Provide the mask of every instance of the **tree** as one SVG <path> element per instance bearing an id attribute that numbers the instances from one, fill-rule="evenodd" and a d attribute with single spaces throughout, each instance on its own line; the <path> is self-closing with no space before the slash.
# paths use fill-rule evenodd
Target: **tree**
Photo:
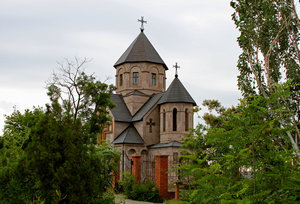
<path id="1" fill-rule="evenodd" d="M 89 132 L 92 139 L 96 140 L 96 133 L 101 133 L 107 122 L 111 120 L 108 111 L 114 107 L 114 105 L 110 99 L 110 95 L 116 88 L 112 85 L 108 85 L 96 80 L 95 76 L 91 75 L 86 75 L 83 70 L 88 60 L 84 58 L 81 62 L 77 57 L 72 61 L 66 59 L 64 63 L 58 63 L 60 72 L 56 73 L 54 71 L 52 79 L 48 83 L 48 94 L 52 102 L 60 103 L 64 111 L 69 112 L 73 115 L 73 120 L 80 119 Z"/>
<path id="2" fill-rule="evenodd" d="M 291 93 L 289 84 L 276 86 L 277 92 L 271 93 L 268 98 L 261 96 L 255 96 L 250 103 L 243 99 L 240 105 L 234 108 L 224 109 L 217 111 L 218 115 L 214 116 L 215 120 L 207 119 L 208 126 L 199 125 L 195 131 L 195 135 L 191 135 L 186 138 L 184 147 L 192 151 L 192 154 L 185 155 L 181 158 L 188 162 L 180 167 L 182 173 L 181 178 L 190 178 L 190 184 L 191 190 L 188 195 L 187 200 L 192 203 L 201 203 L 236 202 L 240 200 L 251 203 L 293 203 L 300 199 L 298 186 L 300 185 L 299 169 L 299 165 L 294 165 L 297 158 L 295 152 L 292 148 L 288 137 L 284 132 L 296 130 L 293 126 L 280 127 L 280 120 L 285 120 L 290 118 L 291 114 L 288 110 L 283 108 L 279 104 L 281 96 L 285 99 L 289 98 Z M 219 109 L 220 105 L 214 106 L 215 101 L 206 101 L 206 104 Z"/>
<path id="3" fill-rule="evenodd" d="M 237 66 L 240 72 L 238 79 L 238 86 L 244 97 L 238 106 L 226 109 L 216 100 L 204 101 L 210 112 L 204 115 L 205 125 L 199 125 L 194 132 L 194 134 L 187 137 L 184 146 L 191 151 L 182 157 L 188 163 L 181 165 L 182 178 L 190 178 L 190 187 L 186 199 L 193 203 L 214 203 L 218 202 L 231 203 L 243 202 L 248 203 L 294 203 L 300 200 L 300 194 L 298 186 L 300 185 L 299 171 L 300 107 L 300 73 L 299 36 L 300 22 L 295 9 L 294 0 L 232 0 L 231 5 L 235 11 L 232 17 L 240 33 L 238 43 L 242 50 Z"/>
<path id="4" fill-rule="evenodd" d="M 64 202 L 79 203 L 100 202 L 104 193 L 112 184 L 112 172 L 116 167 L 119 155 L 110 147 L 106 146 L 97 147 L 89 142 L 89 137 L 84 129 L 80 120 L 73 121 L 73 116 L 68 114 L 61 117 L 57 118 L 57 111 L 49 110 L 49 108 L 36 125 L 31 135 L 32 141 L 26 149 L 26 158 L 34 173 L 40 182 L 40 187 L 41 195 L 47 202 L 52 203 L 56 191 L 59 191 L 62 196 Z"/>
<path id="5" fill-rule="evenodd" d="M 300 62 L 299 45 L 299 36 L 300 22 L 296 12 L 293 0 L 259 0 L 255 1 L 241 0 L 232 0 L 231 5 L 235 10 L 232 17 L 236 25 L 240 32 L 238 39 L 238 43 L 242 50 L 238 63 L 238 68 L 240 72 L 238 79 L 239 88 L 245 96 L 258 93 L 266 97 L 271 90 L 271 85 L 280 81 L 284 77 L 283 74 L 286 74 L 286 79 L 293 79 L 295 83 L 299 83 L 300 79 L 300 73 L 299 66 Z"/>
<path id="6" fill-rule="evenodd" d="M 109 98 L 113 87 L 95 80 L 95 77 L 86 75 L 82 70 L 82 66 L 75 67 L 75 72 L 70 69 L 62 70 L 63 74 L 67 73 L 66 78 L 54 79 L 57 84 L 51 83 L 48 88 L 51 104 L 47 104 L 45 109 L 35 107 L 32 111 L 28 110 L 23 114 L 16 110 L 11 116 L 7 116 L 4 131 L 4 138 L 2 139 L 0 175 L 1 186 L 0 191 L 0 200 L 5 203 L 26 203 L 35 199 L 49 203 L 113 203 L 113 197 L 108 190 L 112 185 L 112 172 L 116 170 L 119 157 L 119 153 L 106 143 L 100 146 L 94 144 L 96 140 L 92 140 L 101 129 L 109 120 L 108 111 L 113 105 Z M 65 94 L 62 88 L 72 91 Z"/>
<path id="7" fill-rule="evenodd" d="M 30 141 L 30 137 L 32 133 L 32 129 L 39 119 L 42 114 L 44 114 L 42 108 L 34 108 L 34 111 L 26 110 L 24 114 L 17 110 L 15 110 L 10 116 L 6 116 L 4 134 L 1 138 L 0 159 L 0 199 L 2 203 L 24 203 L 33 199 L 38 192 L 36 184 L 38 182 L 36 178 L 27 165 L 26 159 L 26 153 L 25 148 Z"/>
<path id="8" fill-rule="evenodd" d="M 237 66 L 240 72 L 238 79 L 238 85 L 244 97 L 250 97 L 254 94 L 259 94 L 265 97 L 269 97 L 272 92 L 276 91 L 274 84 L 285 81 L 290 80 L 294 81 L 294 86 L 290 87 L 294 92 L 291 94 L 289 99 L 282 101 L 283 105 L 290 110 L 293 114 L 289 123 L 293 124 L 295 128 L 294 132 L 287 132 L 293 146 L 297 151 L 300 157 L 299 147 L 300 133 L 299 127 L 300 113 L 300 66 L 299 37 L 300 21 L 296 11 L 294 1 L 292 0 L 258 0 L 254 1 L 244 0 L 232 0 L 231 5 L 235 10 L 232 17 L 240 33 L 238 40 L 239 45 L 242 49 L 242 53 L 239 57 Z M 285 126 L 287 121 L 280 121 L 281 125 Z"/>

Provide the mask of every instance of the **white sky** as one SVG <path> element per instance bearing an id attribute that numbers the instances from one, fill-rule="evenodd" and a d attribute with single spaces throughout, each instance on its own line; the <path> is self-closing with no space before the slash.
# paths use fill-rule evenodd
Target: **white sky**
<path id="1" fill-rule="evenodd" d="M 239 34 L 231 18 L 233 11 L 229 4 L 231 0 L 111 0 L 1 0 L 0 5 L 0 124 L 0 130 L 4 129 L 4 114 L 11 114 L 14 105 L 19 111 L 38 105 L 42 106 L 48 102 L 45 86 L 53 71 L 57 67 L 57 61 L 61 61 L 65 58 L 71 59 L 75 57 L 92 59 L 85 71 L 90 74 L 94 73 L 101 81 L 109 77 L 109 83 L 114 83 L 115 70 L 113 65 L 139 33 L 140 24 L 136 20 L 142 16 L 149 22 L 145 25 L 145 34 L 158 52 L 169 68 L 167 72 L 167 86 L 173 80 L 175 71 L 172 67 L 177 61 L 180 67 L 179 72 L 179 78 L 197 103 L 201 106 L 203 99 L 218 99 L 225 106 L 237 105 L 240 94 L 237 87 L 237 78 L 238 72 L 236 66 L 240 51 L 236 39 Z"/>

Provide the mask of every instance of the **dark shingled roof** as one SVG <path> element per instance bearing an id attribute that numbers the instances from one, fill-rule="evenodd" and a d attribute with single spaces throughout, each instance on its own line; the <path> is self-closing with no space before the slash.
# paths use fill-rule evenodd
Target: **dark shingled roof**
<path id="1" fill-rule="evenodd" d="M 114 67 L 115 67 L 124 63 L 129 62 L 149 62 L 163 65 L 167 71 L 168 69 L 166 65 L 153 46 L 148 39 L 144 33 L 145 32 L 141 32 L 137 37 L 131 44 L 119 59 L 115 64 Z"/>
<path id="2" fill-rule="evenodd" d="M 144 144 L 144 141 L 139 134 L 134 126 L 132 124 L 122 132 L 112 143 L 113 144 Z"/>
<path id="3" fill-rule="evenodd" d="M 131 122 L 132 118 L 131 114 L 128 109 L 125 103 L 121 94 L 111 94 L 111 98 L 112 102 L 116 104 L 116 107 L 111 110 L 112 113 L 116 122 Z"/>
<path id="4" fill-rule="evenodd" d="M 171 141 L 173 142 L 165 143 L 161 143 L 148 146 L 148 148 L 152 149 L 153 148 L 157 148 L 172 147 L 181 147 L 182 145 L 182 143 L 175 141 Z"/>
<path id="5" fill-rule="evenodd" d="M 196 103 L 195 102 L 183 85 L 178 78 L 179 77 L 175 77 L 175 78 L 161 98 L 158 103 L 158 104 L 171 103 L 192 103 L 195 107 Z"/>
<path id="6" fill-rule="evenodd" d="M 158 93 L 160 94 L 156 94 L 151 97 L 137 113 L 133 116 L 132 121 L 134 122 L 142 120 L 145 115 L 150 111 L 155 104 L 157 104 L 157 103 L 161 97 L 162 97 L 163 93 Z"/>

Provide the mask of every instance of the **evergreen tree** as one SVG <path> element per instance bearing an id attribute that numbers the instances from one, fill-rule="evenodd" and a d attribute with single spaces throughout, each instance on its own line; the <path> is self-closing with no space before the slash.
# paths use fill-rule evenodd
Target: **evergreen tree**
<path id="1" fill-rule="evenodd" d="M 4 203 L 25 203 L 38 201 L 48 203 L 113 203 L 113 196 L 108 190 L 112 185 L 112 172 L 116 170 L 119 154 L 111 146 L 104 144 L 100 146 L 96 145 L 96 135 L 109 120 L 108 109 L 113 107 L 110 97 L 113 87 L 95 80 L 95 76 L 88 76 L 81 70 L 82 66 L 75 66 L 75 72 L 69 66 L 67 78 L 54 79 L 58 84 L 52 83 L 48 87 L 51 104 L 47 104 L 45 109 L 35 107 L 32 111 L 28 110 L 23 114 L 16 110 L 11 116 L 7 116 L 2 141 L 0 175 L 1 186 L 0 191 L 0 200 Z M 63 89 L 67 86 L 71 90 L 76 90 L 66 95 Z M 74 83 L 69 83 L 66 79 L 72 79 Z"/>

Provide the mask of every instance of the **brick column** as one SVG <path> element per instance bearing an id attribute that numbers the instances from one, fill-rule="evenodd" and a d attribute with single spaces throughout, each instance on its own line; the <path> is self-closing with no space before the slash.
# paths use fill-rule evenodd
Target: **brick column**
<path id="1" fill-rule="evenodd" d="M 179 194 L 180 190 L 179 185 L 180 184 L 176 183 L 175 190 L 175 200 L 179 200 Z"/>
<path id="2" fill-rule="evenodd" d="M 155 155 L 155 185 L 158 186 L 160 196 L 166 198 L 170 197 L 169 196 L 168 191 L 168 173 L 167 175 L 168 167 L 168 155 Z"/>
<path id="3" fill-rule="evenodd" d="M 133 154 L 132 157 L 133 163 L 132 170 L 132 174 L 136 177 L 136 181 L 139 182 L 141 179 L 141 155 L 139 154 Z"/>

